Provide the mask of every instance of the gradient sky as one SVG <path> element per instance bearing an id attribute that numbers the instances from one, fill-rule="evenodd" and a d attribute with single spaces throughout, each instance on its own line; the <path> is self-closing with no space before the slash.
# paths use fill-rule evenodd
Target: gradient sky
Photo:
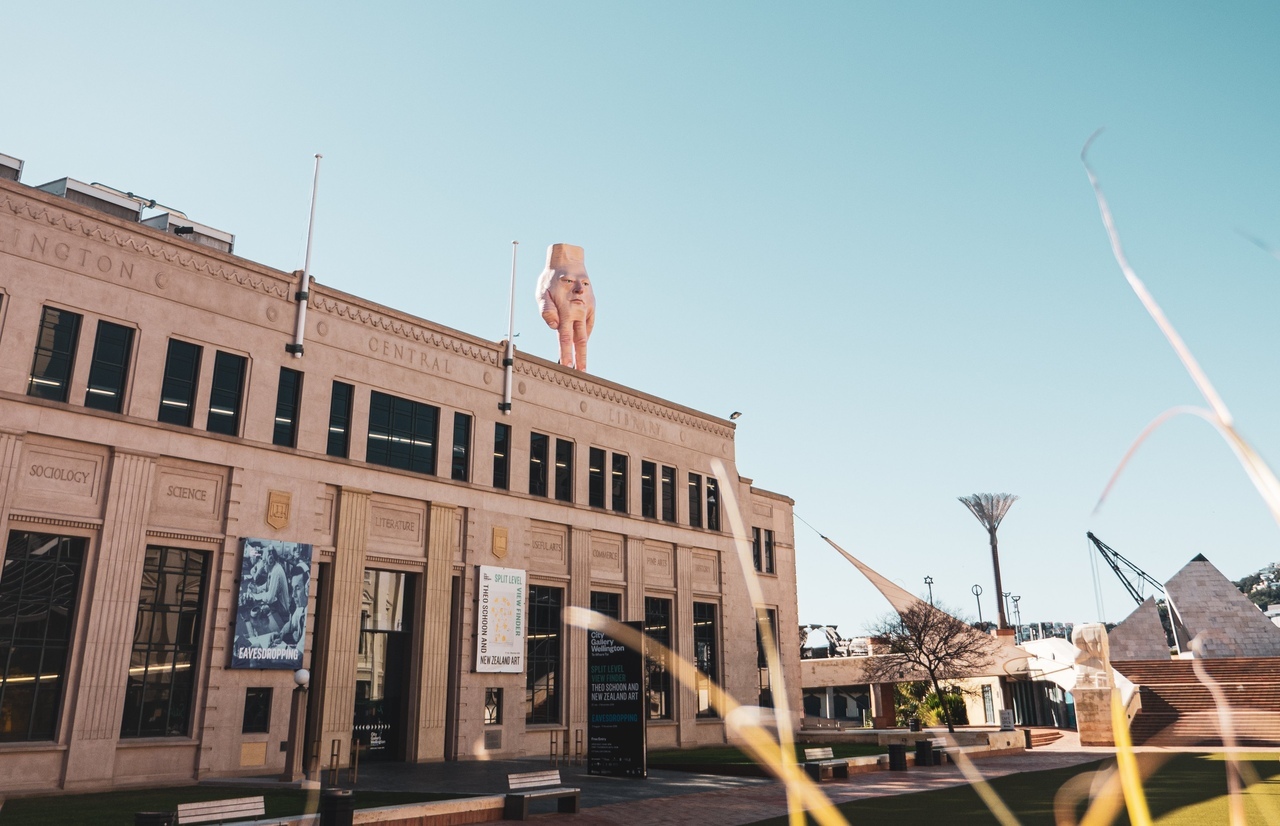
<path id="1" fill-rule="evenodd" d="M 589 3 L 212 3 L 21 3 L 3 13 L 5 78 L 0 151 L 26 160 L 25 184 L 69 176 L 134 191 L 237 235 L 236 253 L 287 271 L 302 266 L 314 152 L 324 153 L 312 271 L 319 281 L 496 341 L 505 336 L 510 240 L 520 239 L 517 346 L 554 360 L 555 338 L 538 317 L 531 294 L 548 243 L 582 244 L 600 303 L 590 362 L 594 374 L 721 416 L 739 409 L 738 468 L 760 486 L 795 497 L 797 514 L 889 577 L 920 594 L 930 574 L 937 599 L 974 615 L 973 583 L 984 585 L 984 619 L 995 614 L 986 534 L 955 497 L 990 490 L 1020 494 L 1000 533 L 1005 587 L 1022 596 L 1023 620 L 1096 621 L 1088 529 L 1163 581 L 1200 552 L 1233 579 L 1280 559 L 1279 530 L 1220 437 L 1200 419 L 1173 420 L 1145 444 L 1098 515 L 1092 508 L 1129 442 L 1162 410 L 1201 399 L 1115 266 L 1078 153 L 1090 133 L 1106 127 L 1091 153 L 1133 263 L 1217 386 L 1245 435 L 1264 456 L 1280 457 L 1280 263 L 1241 233 L 1280 247 L 1280 6 L 1267 3 Z M 856 635 L 889 607 L 851 567 L 797 520 L 800 617 Z M 1133 604 L 1104 569 L 1105 618 L 1119 621 Z"/>

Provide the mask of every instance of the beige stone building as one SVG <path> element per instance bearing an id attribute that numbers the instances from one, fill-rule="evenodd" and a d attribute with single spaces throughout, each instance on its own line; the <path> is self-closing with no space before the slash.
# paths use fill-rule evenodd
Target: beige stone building
<path id="1" fill-rule="evenodd" d="M 587 709 L 585 632 L 563 621 L 566 606 L 592 607 L 645 626 L 746 704 L 770 703 L 770 689 L 731 524 L 741 519 L 782 649 L 792 710 L 800 709 L 792 501 L 738 476 L 733 423 L 522 353 L 515 357 L 512 411 L 501 413 L 502 346 L 235 256 L 233 236 L 172 213 L 140 222 L 140 204 L 122 194 L 66 179 L 36 188 L 18 183 L 21 163 L 0 155 L 0 521 L 6 536 L 0 580 L 0 792 L 96 789 L 282 770 L 295 677 L 292 668 L 232 668 L 233 643 L 249 617 L 264 644 L 280 645 L 305 617 L 302 663 L 311 673 L 305 716 L 307 751 L 326 767 L 334 750 L 345 765 L 353 738 L 367 759 L 428 761 L 542 754 L 584 748 Z M 524 663 L 514 674 L 476 671 L 479 566 L 525 572 Z M 726 729 L 695 688 L 676 685 L 651 666 L 646 699 L 650 748 L 724 743 Z M 248 538 L 309 550 L 277 576 L 244 565 Z M 279 621 L 257 614 L 273 576 L 295 596 Z M 303 342 L 295 341 L 295 323 L 305 306 Z"/>

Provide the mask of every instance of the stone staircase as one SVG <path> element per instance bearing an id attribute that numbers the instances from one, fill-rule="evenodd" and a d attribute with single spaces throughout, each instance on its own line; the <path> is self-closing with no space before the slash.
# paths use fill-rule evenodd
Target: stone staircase
<path id="1" fill-rule="evenodd" d="M 1034 749 L 1046 746 L 1060 739 L 1064 735 L 1059 729 L 1046 728 L 1030 728 L 1031 736 L 1031 747 Z"/>
<path id="2" fill-rule="evenodd" d="M 1142 708 L 1133 719 L 1130 730 L 1134 745 L 1182 746 L 1223 746 L 1220 714 L 1208 687 L 1199 680 L 1190 660 L 1162 660 L 1158 661 L 1113 661 L 1114 668 L 1140 687 Z M 1230 725 L 1239 746 L 1280 746 L 1280 658 L 1233 658 L 1199 660 L 1222 691 L 1230 712 Z"/>

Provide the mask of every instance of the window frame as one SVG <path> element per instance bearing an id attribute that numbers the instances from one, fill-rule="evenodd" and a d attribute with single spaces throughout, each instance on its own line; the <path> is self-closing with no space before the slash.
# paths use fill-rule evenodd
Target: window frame
<path id="1" fill-rule="evenodd" d="M 201 366 L 203 361 L 203 346 L 179 338 L 169 337 L 164 368 L 162 373 L 159 408 L 156 421 L 183 427 L 193 427 Z M 175 360 L 176 354 L 182 357 L 191 356 L 191 367 L 189 374 L 177 375 Z M 184 410 L 185 414 L 172 414 L 166 419 L 166 410 Z"/>
<path id="2" fill-rule="evenodd" d="M 689 472 L 688 477 L 689 526 L 695 528 L 703 528 L 702 507 L 702 490 L 703 478 L 701 474 Z"/>
<path id="3" fill-rule="evenodd" d="M 645 518 L 657 519 L 657 463 L 643 459 L 641 463 L 640 480 L 641 516 Z"/>
<path id="4" fill-rule="evenodd" d="M 674 697 L 668 654 L 650 653 L 646 644 L 645 658 L 646 676 L 646 717 L 647 721 L 662 720 L 675 720 Z M 674 652 L 674 600 L 669 596 L 651 596 L 645 595 L 644 636 L 665 646 L 669 652 Z M 659 625 L 660 605 L 665 612 L 665 625 Z"/>
<path id="5" fill-rule="evenodd" d="M 331 384 L 329 419 L 326 434 L 326 455 L 338 458 L 349 458 L 352 415 L 355 388 L 353 384 L 334 379 Z"/>
<path id="6" fill-rule="evenodd" d="M 83 324 L 83 314 L 49 305 L 43 305 L 27 386 L 27 396 L 63 403 L 69 400 L 80 334 Z M 69 328 L 61 326 L 64 318 L 70 321 Z M 53 315 L 58 318 L 51 322 Z M 49 339 L 47 346 L 44 342 Z"/>
<path id="7" fill-rule="evenodd" d="M 550 492 L 550 476 L 549 469 L 551 436 L 535 431 L 530 431 L 529 466 L 529 476 L 528 493 L 532 496 L 547 498 Z"/>
<path id="8" fill-rule="evenodd" d="M 366 448 L 367 463 L 433 476 L 437 475 L 440 411 L 436 406 L 371 389 Z"/>
<path id="9" fill-rule="evenodd" d="M 661 468 L 661 495 L 660 499 L 662 511 L 662 522 L 676 523 L 678 519 L 678 512 L 677 497 L 675 492 L 677 473 L 676 468 L 664 465 Z"/>
<path id="10" fill-rule="evenodd" d="M 501 422 L 496 422 L 494 430 L 493 466 L 492 486 L 496 489 L 510 490 L 510 459 L 512 439 L 512 426 Z M 502 444 L 502 450 L 499 449 L 500 440 Z M 498 434 L 502 436 L 501 441 Z"/>
<path id="11" fill-rule="evenodd" d="M 562 708 L 563 702 L 562 679 L 564 663 L 564 631 L 563 612 L 565 605 L 565 587 L 530 583 L 528 593 L 526 627 L 525 722 L 527 726 L 559 725 L 563 718 Z M 538 694 L 537 683 L 542 673 L 550 675 L 541 712 L 536 711 L 535 701 Z M 544 606 L 540 602 L 542 592 L 548 597 L 554 596 L 553 602 Z M 551 665 L 546 671 L 539 671 L 543 664 Z M 544 611 L 547 617 L 538 617 Z M 553 617 L 554 621 L 542 622 Z"/>
<path id="12" fill-rule="evenodd" d="M 450 478 L 455 481 L 470 482 L 471 470 L 470 462 L 471 456 L 471 442 L 474 418 L 469 414 L 455 410 L 453 421 L 453 433 Z"/>
<path id="13" fill-rule="evenodd" d="M 211 378 L 206 427 L 207 432 L 239 437 L 245 392 L 249 370 L 249 359 L 245 356 L 222 350 L 216 350 Z"/>
<path id="14" fill-rule="evenodd" d="M 554 475 L 554 500 L 571 504 L 574 500 L 574 441 L 556 437 L 555 442 Z"/>
<path id="15" fill-rule="evenodd" d="M 133 346 L 136 328 L 104 319 L 98 319 L 95 330 L 95 336 L 85 394 L 84 407 L 114 413 L 123 413 L 133 352 Z M 117 364 L 112 363 L 103 355 L 104 333 L 123 331 L 126 335 L 122 348 L 121 361 Z M 113 386 L 108 386 L 114 373 L 118 373 L 118 382 Z M 97 401 L 105 397 L 112 397 L 114 404 Z M 118 347 L 120 342 L 107 342 L 106 347 Z"/>
<path id="16" fill-rule="evenodd" d="M 607 451 L 597 447 L 590 447 L 589 451 L 588 472 L 588 494 L 590 507 L 605 509 L 607 504 L 607 486 L 605 480 L 605 468 L 607 461 Z"/>
<path id="17" fill-rule="evenodd" d="M 295 448 L 297 444 L 301 396 L 304 378 L 304 373 L 281 365 L 279 374 L 272 440 L 273 445 Z M 291 393 L 286 396 L 286 379 L 287 375 L 293 384 Z"/>
<path id="18" fill-rule="evenodd" d="M 718 684 L 720 670 L 719 653 L 720 649 L 719 636 L 719 609 L 716 603 L 693 601 L 693 660 L 695 667 L 695 717 L 704 719 L 720 717 L 710 701 L 710 686 Z M 710 626 L 707 630 L 708 621 Z"/>
<path id="19" fill-rule="evenodd" d="M 610 500 L 611 510 L 616 513 L 625 514 L 629 513 L 629 457 L 626 453 L 611 453 L 610 472 Z"/>

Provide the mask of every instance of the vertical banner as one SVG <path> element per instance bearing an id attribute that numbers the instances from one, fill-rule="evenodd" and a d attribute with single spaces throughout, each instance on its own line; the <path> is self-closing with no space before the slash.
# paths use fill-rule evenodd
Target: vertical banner
<path id="1" fill-rule="evenodd" d="M 312 545 L 308 544 L 265 539 L 245 538 L 243 544 L 235 633 L 229 667 L 259 669 L 298 669 L 302 667 L 306 620 L 311 575 Z"/>
<path id="2" fill-rule="evenodd" d="M 479 565 L 479 580 L 477 596 L 476 647 L 475 668 L 476 672 L 493 672 L 520 673 L 524 671 L 525 640 L 524 624 L 526 589 L 526 574 L 524 570 Z"/>
<path id="3" fill-rule="evenodd" d="M 641 652 L 632 650 L 604 632 L 588 630 L 588 774 L 642 778 L 647 776 L 646 749 L 646 727 L 644 693 L 644 664 Z M 625 623 L 643 634 L 643 622 Z"/>

